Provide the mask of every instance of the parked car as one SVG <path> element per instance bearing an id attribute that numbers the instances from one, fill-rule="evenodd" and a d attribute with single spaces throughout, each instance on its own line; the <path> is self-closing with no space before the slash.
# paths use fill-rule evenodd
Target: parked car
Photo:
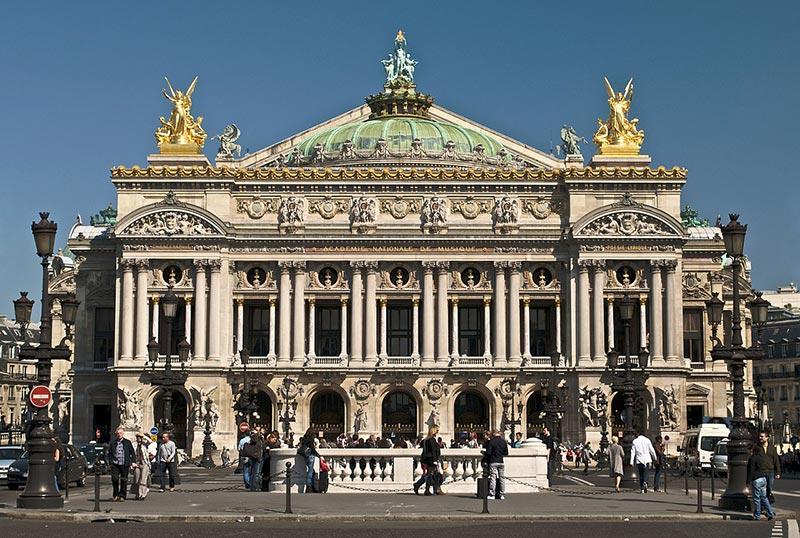
<path id="1" fill-rule="evenodd" d="M 695 468 L 699 468 L 704 471 L 709 471 L 711 466 L 711 459 L 714 449 L 718 442 L 728 437 L 730 432 L 729 428 L 725 424 L 711 423 L 706 423 L 695 429 L 688 430 L 685 435 L 683 440 L 683 444 L 680 450 L 684 456 L 688 456 L 688 462 L 691 467 Z"/>
<path id="2" fill-rule="evenodd" d="M 727 454 L 727 445 L 729 440 L 727 438 L 718 442 L 714 450 L 712 457 L 712 466 L 717 474 L 722 475 L 727 475 L 728 471 L 728 467 L 727 463 L 728 459 Z"/>
<path id="3" fill-rule="evenodd" d="M 0 481 L 6 481 L 7 477 L 8 467 L 23 454 L 24 450 L 23 446 L 2 446 L 0 449 Z"/>
<path id="4" fill-rule="evenodd" d="M 86 482 L 86 478 L 88 474 L 88 469 L 86 458 L 71 444 L 65 445 L 67 466 L 58 473 L 58 485 L 62 489 L 67 480 L 71 483 L 75 483 L 79 487 L 83 487 Z M 12 490 L 16 490 L 25 485 L 28 477 L 28 454 L 27 449 L 23 454 L 8 467 L 7 478 L 8 489 Z"/>
<path id="5" fill-rule="evenodd" d="M 106 474 L 110 472 L 110 468 L 107 459 L 107 445 L 103 444 L 98 444 L 93 442 L 86 445 L 81 446 L 80 451 L 86 460 L 89 474 L 93 474 L 96 461 L 101 474 Z"/>

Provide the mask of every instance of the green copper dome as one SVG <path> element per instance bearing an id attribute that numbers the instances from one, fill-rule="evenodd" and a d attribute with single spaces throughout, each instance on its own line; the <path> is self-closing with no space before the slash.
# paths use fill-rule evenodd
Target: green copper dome
<path id="1" fill-rule="evenodd" d="M 389 116 L 350 123 L 313 135 L 300 144 L 299 151 L 306 158 L 312 157 L 318 144 L 322 144 L 323 151 L 327 154 L 338 154 L 347 140 L 351 141 L 355 150 L 374 150 L 380 138 L 385 140 L 388 150 L 394 153 L 411 151 L 413 139 L 419 139 L 422 149 L 429 152 L 442 152 L 449 140 L 455 144 L 455 150 L 462 154 L 471 154 L 478 145 L 482 146 L 486 157 L 495 157 L 503 147 L 495 139 L 473 130 L 446 122 L 416 117 L 405 117 Z"/>

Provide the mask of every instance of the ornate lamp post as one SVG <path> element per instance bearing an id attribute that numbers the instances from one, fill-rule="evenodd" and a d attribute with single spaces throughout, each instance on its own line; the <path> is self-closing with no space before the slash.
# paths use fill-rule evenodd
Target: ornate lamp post
<path id="1" fill-rule="evenodd" d="M 756 395 L 756 413 L 757 423 L 759 431 L 765 431 L 766 419 L 764 412 L 764 408 L 766 400 L 766 394 L 765 396 L 766 389 L 762 384 L 760 377 L 756 376 L 753 383 L 753 387 Z"/>
<path id="2" fill-rule="evenodd" d="M 27 445 L 29 453 L 29 474 L 25 489 L 17 499 L 17 506 L 21 508 L 44 509 L 63 508 L 63 499 L 57 489 L 54 480 L 56 464 L 54 458 L 56 443 L 50 426 L 51 422 L 46 406 L 37 409 L 33 415 L 27 437 Z M 52 360 L 68 360 L 71 356 L 71 351 L 63 340 L 57 347 L 52 347 L 51 302 L 48 290 L 49 282 L 48 264 L 53 252 L 57 228 L 57 224 L 48 220 L 49 213 L 41 212 L 39 223 L 33 222 L 31 228 L 34 237 L 37 253 L 41 259 L 42 273 L 42 291 L 40 337 L 38 347 L 24 345 L 20 352 L 20 359 L 36 359 L 38 383 L 49 387 L 50 383 Z M 22 292 L 20 298 L 14 301 L 15 316 L 24 333 L 30 320 L 33 301 L 27 298 L 27 293 Z M 79 301 L 67 302 L 66 308 L 62 307 L 62 319 L 69 333 L 74 322 Z"/>
<path id="3" fill-rule="evenodd" d="M 279 422 L 283 425 L 284 441 L 288 443 L 289 437 L 291 430 L 291 424 L 296 421 L 296 411 L 298 404 L 297 400 L 293 396 L 292 380 L 288 377 L 284 377 L 281 393 L 283 400 L 278 400 Z"/>
<path id="4" fill-rule="evenodd" d="M 747 227 L 738 222 L 739 214 L 730 214 L 730 222 L 721 228 L 727 255 L 731 258 L 733 306 L 730 346 L 724 346 L 717 336 L 717 329 L 722 320 L 724 303 L 715 293 L 706 303 L 709 321 L 712 327 L 712 338 L 714 345 L 711 354 L 713 360 L 726 360 L 731 377 L 733 396 L 733 406 L 732 429 L 728 446 L 728 470 L 729 476 L 726 490 L 719 499 L 719 507 L 736 510 L 748 510 L 750 505 L 747 481 L 747 466 L 748 456 L 752 441 L 745 409 L 744 382 L 745 360 L 761 360 L 764 356 L 763 350 L 757 346 L 745 348 L 743 344 L 740 307 L 740 292 L 739 277 L 741 270 L 741 261 L 744 254 L 744 243 Z M 766 320 L 769 303 L 758 295 L 749 305 L 753 323 L 760 333 Z"/>
<path id="5" fill-rule="evenodd" d="M 638 487 L 638 477 L 634 466 L 630 464 L 630 460 L 632 444 L 635 434 L 634 423 L 635 394 L 642 388 L 647 377 L 646 369 L 648 365 L 649 353 L 645 348 L 641 348 L 637 356 L 640 373 L 635 372 L 630 349 L 630 325 L 637 302 L 626 294 L 618 303 L 624 330 L 624 340 L 623 347 L 625 355 L 625 361 L 620 370 L 619 353 L 612 348 L 608 353 L 608 368 L 620 382 L 615 384 L 624 397 L 624 425 L 623 438 L 621 444 L 624 450 L 622 487 L 633 488 Z"/>
<path id="6" fill-rule="evenodd" d="M 518 391 L 516 378 L 509 377 L 503 380 L 508 386 L 511 393 L 511 399 L 503 401 L 503 422 L 504 426 L 510 426 L 510 444 L 513 444 L 515 440 L 516 428 L 522 424 L 522 416 L 523 402 L 514 402 Z"/>
<path id="7" fill-rule="evenodd" d="M 563 406 L 566 400 L 567 388 L 566 381 L 562 379 L 558 381 L 558 369 L 560 362 L 560 353 L 553 351 L 550 355 L 552 371 L 552 375 L 540 378 L 541 394 L 546 426 L 550 432 L 551 436 L 560 440 L 560 423 L 564 410 Z"/>
<path id="8" fill-rule="evenodd" d="M 205 425 L 204 434 L 204 438 L 202 443 L 203 451 L 202 457 L 199 463 L 200 467 L 208 469 L 214 468 L 215 466 L 212 455 L 214 444 L 211 437 L 211 411 L 210 406 L 206 406 L 206 414 L 204 420 Z"/>
<path id="9" fill-rule="evenodd" d="M 188 374 L 185 370 L 185 366 L 191 347 L 184 337 L 178 344 L 178 356 L 180 363 L 180 370 L 173 370 L 172 365 L 171 343 L 172 325 L 177 312 L 178 298 L 174 293 L 170 284 L 167 292 L 160 300 L 163 315 L 168 324 L 166 340 L 166 357 L 163 371 L 157 370 L 159 346 L 155 338 L 151 338 L 147 347 L 151 368 L 150 384 L 160 389 L 163 400 L 163 417 L 159 425 L 160 433 L 172 433 L 174 426 L 171 421 L 173 393 L 175 389 L 181 387 L 185 384 Z"/>

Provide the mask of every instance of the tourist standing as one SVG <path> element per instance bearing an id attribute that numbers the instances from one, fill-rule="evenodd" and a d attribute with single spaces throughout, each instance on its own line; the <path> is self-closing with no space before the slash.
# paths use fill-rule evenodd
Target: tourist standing
<path id="1" fill-rule="evenodd" d="M 160 492 L 165 492 L 165 483 L 166 473 L 169 472 L 169 492 L 174 491 L 175 485 L 175 476 L 177 473 L 177 448 L 174 442 L 172 441 L 169 433 L 165 432 L 162 435 L 162 442 L 158 449 L 158 454 L 160 477 Z"/>
<path id="2" fill-rule="evenodd" d="M 624 451 L 620 444 L 617 436 L 612 436 L 612 443 L 609 449 L 609 473 L 611 478 L 614 478 L 615 482 L 615 491 L 619 493 L 621 479 L 623 475 L 623 465 Z"/>
<path id="3" fill-rule="evenodd" d="M 229 449 L 225 446 L 224 446 L 221 452 L 221 458 L 222 466 L 227 468 L 230 464 L 230 453 Z"/>
<path id="4" fill-rule="evenodd" d="M 771 457 L 760 446 L 756 445 L 752 449 L 750 457 L 748 461 L 748 481 L 751 485 L 751 490 L 753 498 L 754 511 L 753 516 L 753 520 L 759 520 L 761 516 L 762 507 L 766 512 L 768 520 L 772 520 L 776 516 L 767 495 L 768 474 L 774 469 L 774 464 Z M 761 437 L 765 433 L 759 434 L 759 442 Z"/>
<path id="5" fill-rule="evenodd" d="M 149 480 L 151 469 L 149 446 L 150 442 L 141 432 L 136 434 L 136 444 L 134 450 L 134 462 L 132 466 L 134 470 L 134 482 L 136 497 L 137 500 L 144 500 L 149 492 Z"/>
<path id="6" fill-rule="evenodd" d="M 420 463 L 422 470 L 422 476 L 414 483 L 413 487 L 415 494 L 419 495 L 419 489 L 424 482 L 425 486 L 425 495 L 433 495 L 430 490 L 432 485 L 434 485 L 434 494 L 441 491 L 436 489 L 435 484 L 432 484 L 432 476 L 435 471 L 435 467 L 439 460 L 441 455 L 440 448 L 436 438 L 439 431 L 438 426 L 434 425 L 429 428 L 428 435 L 421 444 L 422 448 L 422 453 L 420 459 Z"/>
<path id="7" fill-rule="evenodd" d="M 491 431 L 492 438 L 486 443 L 486 459 L 489 469 L 489 473 L 488 492 L 489 498 L 494 498 L 498 500 L 503 500 L 505 489 L 504 462 L 504 457 L 509 454 L 508 444 L 499 430 L 495 429 Z"/>
<path id="8" fill-rule="evenodd" d="M 245 489 L 249 489 L 250 485 L 251 469 L 252 465 L 249 458 L 245 455 L 244 448 L 250 441 L 251 437 L 250 438 L 249 428 L 245 427 L 243 436 L 241 437 L 237 446 L 239 453 L 239 458 L 242 464 L 242 475 Z"/>
<path id="9" fill-rule="evenodd" d="M 249 442 L 244 445 L 243 451 L 248 460 L 249 466 L 249 478 L 248 489 L 252 492 L 261 490 L 261 473 L 264 456 L 264 442 L 259 431 L 255 429 L 249 434 Z"/>
<path id="10" fill-rule="evenodd" d="M 315 467 L 317 459 L 319 456 L 318 450 L 319 446 L 319 442 L 313 430 L 309 428 L 300 440 L 297 453 L 305 458 L 306 468 L 306 484 L 305 493 L 317 492 L 314 481 Z"/>
<path id="11" fill-rule="evenodd" d="M 127 494 L 127 482 L 129 471 L 135 457 L 133 446 L 130 440 L 124 437 L 124 429 L 120 427 L 116 431 L 116 437 L 109 445 L 107 458 L 110 463 L 113 493 L 112 494 L 112 501 L 117 502 L 125 501 Z"/>
<path id="12" fill-rule="evenodd" d="M 639 475 L 640 493 L 647 493 L 648 488 L 647 477 L 647 472 L 648 468 L 657 457 L 655 450 L 651 441 L 643 433 L 639 432 L 639 434 L 632 443 L 630 464 L 637 466 Z"/>
<path id="13" fill-rule="evenodd" d="M 764 432 L 760 432 L 758 436 L 758 442 L 755 448 L 765 454 L 766 460 L 769 464 L 766 476 L 767 483 L 766 487 L 767 495 L 771 504 L 774 504 L 773 488 L 775 478 L 780 479 L 781 467 L 780 458 L 774 445 L 769 442 L 768 435 Z"/>
<path id="14" fill-rule="evenodd" d="M 656 493 L 661 490 L 661 479 L 663 475 L 663 471 L 665 460 L 665 450 L 662 437 L 660 435 L 655 438 L 654 448 L 656 456 L 654 463 L 654 471 L 653 489 Z"/>

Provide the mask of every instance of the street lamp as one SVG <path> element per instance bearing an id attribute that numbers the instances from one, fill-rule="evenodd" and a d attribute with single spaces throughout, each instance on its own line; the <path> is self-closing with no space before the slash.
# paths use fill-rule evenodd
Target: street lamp
<path id="1" fill-rule="evenodd" d="M 50 424 L 51 420 L 46 407 L 37 408 L 32 417 L 27 437 L 27 445 L 29 456 L 29 473 L 25 489 L 17 499 L 17 507 L 29 509 L 63 509 L 63 500 L 54 481 L 56 463 L 54 457 L 56 444 Z M 49 212 L 40 212 L 40 222 L 33 222 L 31 228 L 34 238 L 37 254 L 41 258 L 42 274 L 42 291 L 39 345 L 35 347 L 28 345 L 23 346 L 20 352 L 20 359 L 35 359 L 37 368 L 37 383 L 49 387 L 50 383 L 52 360 L 68 360 L 71 356 L 71 350 L 66 346 L 53 347 L 51 340 L 51 300 L 48 289 L 49 285 L 49 262 L 52 257 L 57 229 L 57 223 L 48 220 Z M 24 331 L 29 323 L 33 301 L 27 298 L 27 293 L 21 293 L 21 297 L 14 302 L 15 317 Z M 73 324 L 78 302 L 74 302 L 75 309 L 71 312 Z"/>
<path id="2" fill-rule="evenodd" d="M 750 506 L 747 478 L 747 464 L 752 440 L 745 411 L 744 380 L 745 360 L 760 360 L 765 356 L 760 346 L 745 348 L 743 344 L 740 307 L 740 289 L 739 278 L 744 250 L 744 242 L 747 226 L 738 222 L 739 214 L 730 214 L 730 222 L 724 226 L 720 226 L 727 255 L 731 258 L 732 292 L 733 308 L 731 322 L 731 343 L 726 347 L 716 336 L 717 328 L 722 321 L 723 301 L 715 294 L 706 303 L 710 323 L 712 327 L 712 339 L 714 343 L 711 353 L 712 359 L 726 361 L 731 377 L 733 396 L 733 416 L 731 420 L 732 425 L 728 446 L 728 470 L 729 476 L 726 490 L 719 499 L 720 508 L 739 510 L 748 510 Z M 766 320 L 769 303 L 758 295 L 756 299 L 750 302 L 754 325 L 760 333 Z"/>
<path id="3" fill-rule="evenodd" d="M 291 424 L 296 421 L 296 411 L 298 404 L 292 386 L 292 380 L 288 377 L 284 377 L 281 393 L 284 401 L 278 401 L 279 421 L 283 424 L 284 437 L 284 441 L 288 443 L 289 437 L 291 430 Z"/>
<path id="4" fill-rule="evenodd" d="M 623 366 L 619 364 L 619 353 L 613 349 L 608 352 L 607 364 L 610 371 L 620 380 L 621 384 L 617 384 L 617 390 L 623 395 L 624 413 L 624 429 L 621 445 L 624 451 L 623 466 L 623 476 L 620 483 L 621 487 L 634 488 L 638 486 L 638 478 L 635 468 L 630 463 L 632 444 L 635 435 L 634 422 L 634 411 L 636 394 L 644 384 L 647 377 L 646 371 L 648 364 L 649 352 L 642 346 L 636 357 L 640 372 L 635 372 L 630 347 L 630 327 L 636 305 L 636 301 L 626 293 L 617 303 L 624 330 L 623 336 L 624 340 L 623 347 L 625 358 Z"/>

